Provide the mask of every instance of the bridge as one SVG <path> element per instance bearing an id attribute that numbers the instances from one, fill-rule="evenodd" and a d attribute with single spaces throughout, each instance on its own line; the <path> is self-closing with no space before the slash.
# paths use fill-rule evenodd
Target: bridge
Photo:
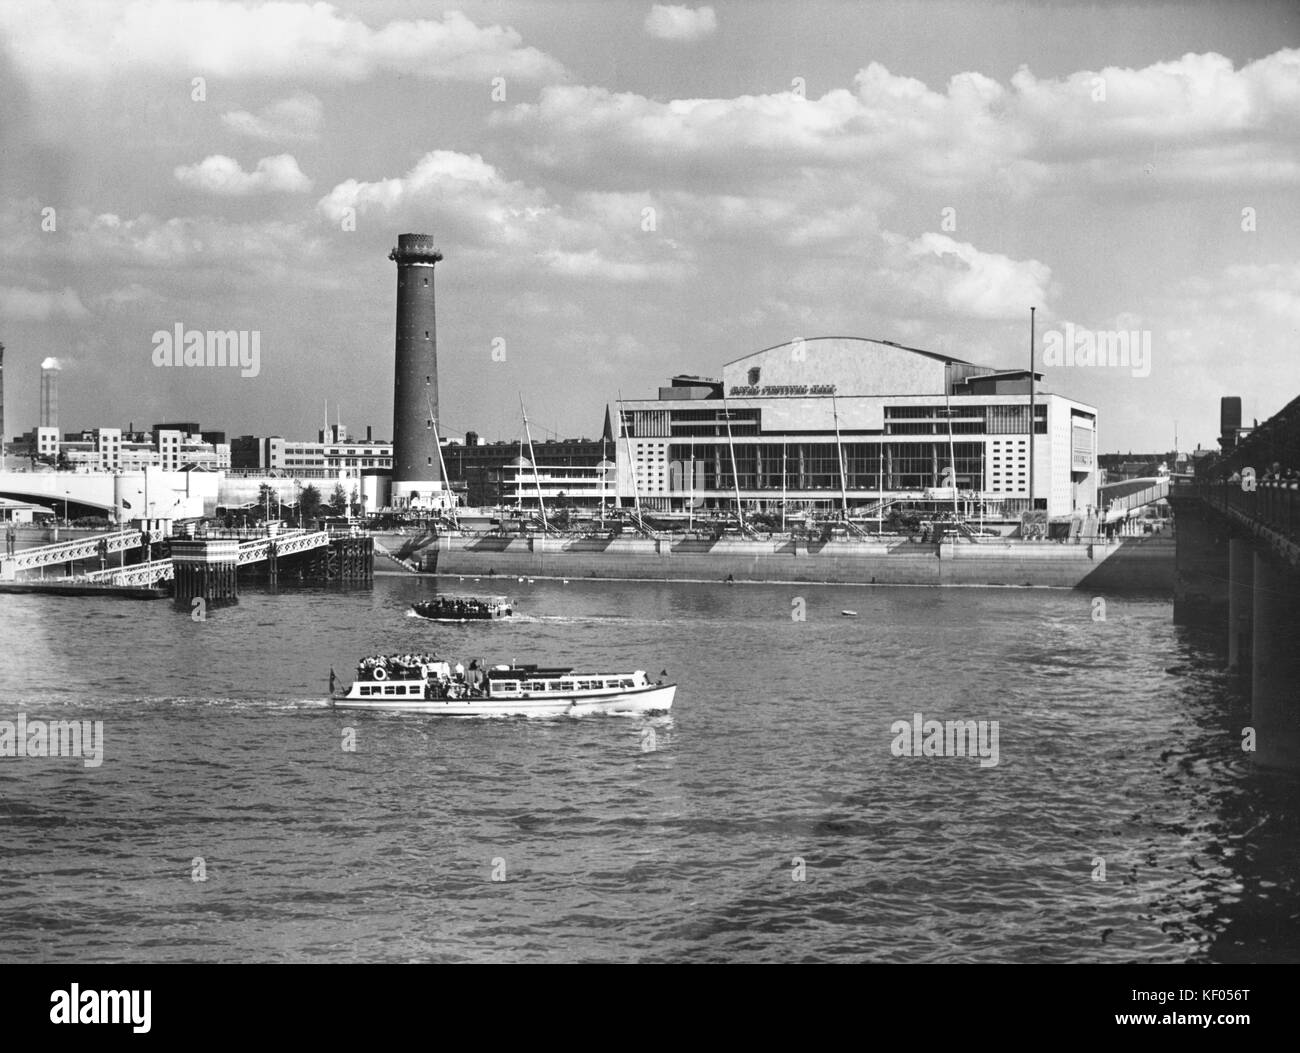
<path id="1" fill-rule="evenodd" d="M 93 536 L 72 541 L 52 544 L 31 548 L 0 558 L 0 581 L 14 581 L 20 572 L 27 572 L 53 566 L 121 554 L 142 547 L 144 531 L 140 530 L 129 530 L 111 534 Z M 150 534 L 150 545 L 165 540 L 162 530 L 152 530 Z"/>
<path id="2" fill-rule="evenodd" d="M 28 502 L 46 507 L 59 514 L 66 508 L 68 519 L 86 515 L 149 519 L 178 519 L 197 518 L 215 511 L 222 474 L 202 471 L 167 471 L 151 468 L 113 472 L 64 471 L 0 471 L 0 497 Z"/>
<path id="3" fill-rule="evenodd" d="M 1300 567 L 1300 472 L 1287 466 L 1300 462 L 1300 397 L 1237 445 L 1235 432 L 1225 430 L 1224 455 L 1206 458 L 1194 478 L 1178 478 L 1170 488 L 1169 500 L 1178 522 L 1174 612 L 1175 622 L 1206 625 L 1224 634 L 1228 668 L 1248 681 L 1251 698 L 1251 728 L 1255 737 L 1255 760 L 1265 766 L 1300 770 Z"/>
<path id="4" fill-rule="evenodd" d="M 168 538 L 161 530 L 149 531 L 150 547 L 166 542 L 171 554 L 161 559 L 144 558 L 141 562 L 106 568 L 57 579 L 61 583 L 82 583 L 135 588 L 156 586 L 163 581 L 176 580 L 176 562 L 212 567 L 228 563 L 232 569 L 259 563 L 269 563 L 274 569 L 280 559 L 328 548 L 335 539 L 328 531 L 293 531 L 251 538 L 231 537 Z M 31 548 L 3 558 L 0 562 L 0 581 L 17 581 L 22 573 L 41 572 L 45 568 L 127 553 L 143 547 L 144 531 L 131 530 Z"/>
<path id="5" fill-rule="evenodd" d="M 1106 524 L 1113 524 L 1135 516 L 1143 507 L 1168 498 L 1170 481 L 1167 477 L 1149 477 L 1129 480 L 1100 488 L 1099 499 L 1105 511 L 1104 520 Z"/>

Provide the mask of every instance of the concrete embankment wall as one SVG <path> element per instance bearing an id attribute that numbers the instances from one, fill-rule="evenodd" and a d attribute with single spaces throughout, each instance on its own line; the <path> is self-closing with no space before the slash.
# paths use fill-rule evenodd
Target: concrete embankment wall
<path id="1" fill-rule="evenodd" d="M 1094 547 L 1050 542 L 916 543 L 905 540 L 832 542 L 722 540 L 718 541 L 654 539 L 570 540 L 552 538 L 440 537 L 427 551 L 423 569 L 437 574 L 476 576 L 485 575 L 686 580 L 789 581 L 927 585 L 1028 585 L 1136 591 L 1171 591 L 1174 566 L 1174 542 L 1168 538 L 1134 539 Z"/>

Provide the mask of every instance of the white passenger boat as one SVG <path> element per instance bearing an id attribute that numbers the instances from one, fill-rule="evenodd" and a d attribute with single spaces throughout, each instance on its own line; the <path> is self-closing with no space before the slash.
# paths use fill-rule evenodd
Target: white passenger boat
<path id="1" fill-rule="evenodd" d="M 375 656 L 359 662 L 358 677 L 346 692 L 331 699 L 337 708 L 400 711 L 445 716 L 581 716 L 595 714 L 637 714 L 668 711 L 672 706 L 676 684 L 650 681 L 643 669 L 630 673 L 585 673 L 566 668 L 546 668 L 535 665 L 499 665 L 487 667 L 475 659 L 467 670 L 429 655 Z"/>

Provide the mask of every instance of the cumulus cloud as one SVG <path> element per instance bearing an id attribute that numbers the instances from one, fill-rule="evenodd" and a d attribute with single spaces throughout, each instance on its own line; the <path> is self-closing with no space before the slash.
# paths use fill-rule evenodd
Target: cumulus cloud
<path id="1" fill-rule="evenodd" d="M 0 313 L 12 320 L 33 321 L 45 321 L 58 317 L 75 320 L 87 317 L 89 313 L 73 289 L 66 287 L 60 291 L 32 290 L 20 287 L 0 286 Z"/>
<path id="2" fill-rule="evenodd" d="M 644 20 L 644 29 L 649 35 L 658 39 L 692 41 L 700 39 L 713 33 L 717 27 L 715 12 L 711 6 L 692 9 L 682 5 L 670 5 L 654 4 Z"/>
<path id="3" fill-rule="evenodd" d="M 884 233 L 887 267 L 879 274 L 880 278 L 921 299 L 930 306 L 944 308 L 954 315 L 982 319 L 1012 319 L 1021 317 L 1031 306 L 1043 307 L 1049 296 L 1052 270 L 1037 260 L 1015 260 L 1002 254 L 983 251 L 942 234 L 928 232 L 915 239 L 907 240 L 896 234 Z"/>
<path id="4" fill-rule="evenodd" d="M 120 73 L 152 72 L 187 77 L 198 75 L 253 79 L 315 78 L 327 81 L 359 81 L 387 72 L 448 81 L 485 81 L 497 75 L 532 80 L 563 78 L 563 66 L 535 48 L 523 46 L 517 31 L 499 26 L 480 27 L 458 12 L 447 12 L 442 18 L 387 22 L 375 28 L 327 3 L 241 3 L 230 0 L 141 0 L 119 5 L 86 0 L 35 0 L 0 6 L 0 35 L 9 40 L 11 56 L 34 78 L 61 76 L 82 80 Z"/>
<path id="5" fill-rule="evenodd" d="M 834 88 L 815 100 L 791 91 L 736 98 L 655 100 L 637 94 L 576 85 L 548 85 L 536 101 L 490 115 L 494 126 L 511 134 L 506 142 L 539 168 L 615 180 L 620 172 L 653 172 L 656 179 L 699 184 L 722 177 L 753 180 L 793 166 L 857 171 L 874 183 L 958 190 L 973 182 L 1024 194 L 1046 186 L 1140 184 L 1153 174 L 1146 163 L 1159 150 L 1158 177 L 1182 183 L 1282 183 L 1300 174 L 1293 143 L 1300 134 L 1300 49 L 1286 49 L 1235 70 L 1224 56 L 1191 54 L 1136 70 L 1110 68 L 1041 81 L 1024 68 L 1005 86 L 979 72 L 958 73 L 940 91 L 872 62 L 855 76 L 852 88 Z"/>
<path id="6" fill-rule="evenodd" d="M 221 121 L 232 131 L 243 136 L 272 141 L 295 140 L 311 141 L 317 139 L 322 122 L 322 104 L 318 97 L 306 92 L 300 92 L 290 97 L 272 102 L 255 114 L 248 111 L 233 111 L 222 114 Z"/>
<path id="7" fill-rule="evenodd" d="M 309 191 L 313 184 L 300 170 L 295 159 L 289 153 L 260 159 L 254 171 L 246 173 L 237 161 L 224 155 L 213 155 L 196 164 L 177 166 L 174 170 L 175 179 L 185 187 L 223 196 L 247 196 L 253 194 L 283 192 L 292 193 Z"/>
<path id="8" fill-rule="evenodd" d="M 459 244 L 462 251 L 491 252 L 497 268 L 522 270 L 539 268 L 555 275 L 621 282 L 682 277 L 690 255 L 679 250 L 670 239 L 645 238 L 642 226 L 648 195 L 624 196 L 578 193 L 564 206 L 545 191 L 508 178 L 480 156 L 436 149 L 423 157 L 406 175 L 372 181 L 346 180 L 317 202 L 319 211 L 336 225 L 349 215 L 373 211 L 424 215 L 436 224 L 439 238 Z"/>

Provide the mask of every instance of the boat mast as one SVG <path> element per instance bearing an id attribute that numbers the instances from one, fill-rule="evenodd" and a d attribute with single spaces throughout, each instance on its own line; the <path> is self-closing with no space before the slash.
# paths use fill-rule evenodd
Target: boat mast
<path id="1" fill-rule="evenodd" d="M 878 535 L 883 534 L 883 523 L 885 504 L 883 493 L 883 470 L 885 447 L 883 436 L 881 440 L 877 445 L 878 473 L 878 503 L 877 507 L 878 521 Z"/>
<path id="2" fill-rule="evenodd" d="M 435 445 L 438 452 L 444 486 L 450 498 L 451 494 L 450 481 L 443 453 L 435 416 L 434 417 L 431 398 L 426 397 L 429 410 L 429 423 L 434 433 Z M 455 506 L 454 502 L 447 508 L 453 524 L 457 529 L 459 528 L 458 517 L 455 511 Z"/>
<path id="3" fill-rule="evenodd" d="M 847 526 L 848 520 L 848 514 L 846 488 L 845 467 L 840 435 L 836 400 L 834 395 L 831 395 L 837 450 L 837 459 L 839 467 L 840 485 L 842 504 L 842 515 Z"/>
<path id="4" fill-rule="evenodd" d="M 1035 349 L 1035 307 L 1031 307 L 1030 371 L 1029 376 L 1029 429 L 1028 448 L 1029 470 L 1029 506 L 1031 513 L 1035 508 L 1035 445 L 1036 433 L 1035 410 L 1035 384 L 1034 371 Z M 1032 514 L 1029 521 L 1033 521 Z"/>
<path id="5" fill-rule="evenodd" d="M 782 482 L 781 513 L 780 530 L 783 535 L 786 528 L 786 493 L 787 485 L 786 481 L 787 467 L 787 444 L 784 440 L 782 446 Z"/>
<path id="6" fill-rule="evenodd" d="M 693 434 L 690 438 L 690 481 L 688 485 L 688 492 L 690 496 L 686 501 L 686 529 L 695 530 L 695 438 Z"/>
<path id="7" fill-rule="evenodd" d="M 627 451 L 629 471 L 633 489 L 634 505 L 638 529 L 644 529 L 644 524 L 641 517 L 641 507 L 639 501 L 639 490 L 637 486 L 635 460 L 630 442 L 630 436 L 626 431 L 621 389 L 618 393 L 619 399 L 620 434 L 624 439 Z"/>
<path id="8" fill-rule="evenodd" d="M 529 447 L 530 459 L 532 463 L 534 479 L 538 498 L 543 530 L 544 534 L 549 533 L 547 518 L 540 483 L 531 434 L 524 404 L 520 393 L 521 411 Z"/>
<path id="9" fill-rule="evenodd" d="M 954 516 L 958 515 L 957 478 L 953 440 L 952 419 L 952 413 L 950 401 L 950 394 L 951 386 L 950 377 L 951 361 L 945 365 L 945 413 L 948 424 L 948 438 L 951 472 L 951 482 L 953 490 L 953 506 Z"/>
<path id="10" fill-rule="evenodd" d="M 726 422 L 728 442 L 731 463 L 736 504 L 736 510 L 739 526 L 743 532 L 745 525 L 743 513 L 741 506 L 740 493 L 738 483 L 738 475 L 734 450 L 734 445 L 731 426 L 731 414 L 724 394 L 723 400 L 724 404 L 724 415 Z"/>

